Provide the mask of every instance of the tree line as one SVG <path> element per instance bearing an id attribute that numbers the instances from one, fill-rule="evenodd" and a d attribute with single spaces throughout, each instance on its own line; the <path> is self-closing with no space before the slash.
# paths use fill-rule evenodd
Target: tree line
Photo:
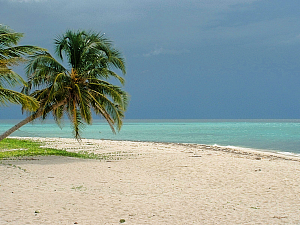
<path id="1" fill-rule="evenodd" d="M 0 141 L 7 137 L 22 126 L 38 118 L 45 119 L 51 114 L 58 125 L 66 115 L 71 122 L 73 130 L 74 136 L 78 141 L 81 137 L 82 125 L 87 124 L 92 124 L 92 113 L 98 115 L 107 121 L 113 132 L 120 130 L 128 102 L 128 94 L 123 89 L 125 79 L 114 71 L 119 71 L 124 75 L 126 74 L 125 61 L 121 53 L 113 46 L 112 42 L 102 34 L 92 31 L 76 30 L 78 31 L 67 30 L 63 35 L 59 36 L 54 40 L 55 54 L 57 59 L 50 54 L 47 50 L 40 47 L 27 45 L 20 46 L 18 44 L 24 34 L 16 32 L 7 26 L 0 24 L 0 106 L 5 107 L 10 103 L 22 105 L 22 111 L 29 112 L 28 116 L 13 127 L 0 136 Z M 26 81 L 11 68 L 21 63 L 25 63 L 25 67 Z M 22 91 L 18 92 L 10 89 L 18 85 L 22 85 Z M 114 77 L 120 85 L 116 85 L 109 82 Z"/>

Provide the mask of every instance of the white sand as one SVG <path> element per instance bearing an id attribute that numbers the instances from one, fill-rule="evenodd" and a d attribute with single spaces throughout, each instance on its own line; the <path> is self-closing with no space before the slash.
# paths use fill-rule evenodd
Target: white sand
<path id="1" fill-rule="evenodd" d="M 126 224 L 300 224 L 300 163 L 299 158 L 239 149 L 221 148 L 211 146 L 120 141 L 96 140 L 84 140 L 80 145 L 73 139 L 47 139 L 35 138 L 47 142 L 47 146 L 66 149 L 70 151 L 79 151 L 84 150 L 96 153 L 112 153 L 112 160 L 89 160 L 60 157 L 36 157 L 20 160 L 2 160 L 0 166 L 0 224 L 120 224 L 120 219 L 124 219 Z"/>

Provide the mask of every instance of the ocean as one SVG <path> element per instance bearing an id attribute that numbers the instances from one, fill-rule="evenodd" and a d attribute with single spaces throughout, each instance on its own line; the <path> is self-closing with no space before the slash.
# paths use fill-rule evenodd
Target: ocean
<path id="1" fill-rule="evenodd" d="M 300 120 L 125 120 L 122 128 L 120 132 L 116 134 L 112 133 L 107 123 L 103 120 L 94 120 L 93 125 L 86 125 L 83 130 L 81 138 L 96 139 L 125 140 L 140 141 L 163 142 L 186 143 L 193 143 L 210 145 L 229 146 L 248 148 L 267 151 L 273 151 L 289 153 L 300 154 Z M 54 121 L 50 120 L 42 121 L 38 121 L 25 125 L 10 136 L 35 137 L 58 137 L 73 138 L 71 126 L 66 120 L 61 130 Z M 19 120 L 0 120 L 0 133 L 4 132 L 16 124 Z"/>

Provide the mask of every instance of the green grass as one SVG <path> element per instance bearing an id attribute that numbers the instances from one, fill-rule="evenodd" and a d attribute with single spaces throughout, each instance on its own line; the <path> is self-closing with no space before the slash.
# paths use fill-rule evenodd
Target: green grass
<path id="1" fill-rule="evenodd" d="M 68 151 L 49 148 L 44 148 L 40 147 L 42 143 L 26 140 L 21 140 L 15 139 L 7 138 L 1 141 L 0 142 L 0 159 L 9 159 L 22 157 L 43 156 L 48 156 L 52 155 L 57 156 L 61 156 L 81 158 L 88 159 L 107 159 L 108 157 L 109 156 L 99 154 L 95 154 L 83 152 L 82 153 L 68 152 Z"/>

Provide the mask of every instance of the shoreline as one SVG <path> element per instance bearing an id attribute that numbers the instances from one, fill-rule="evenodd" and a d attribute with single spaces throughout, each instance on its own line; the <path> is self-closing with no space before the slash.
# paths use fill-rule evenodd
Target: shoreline
<path id="1" fill-rule="evenodd" d="M 91 143 L 94 142 L 98 143 L 101 142 L 105 142 L 128 143 L 148 143 L 166 145 L 183 146 L 191 148 L 201 149 L 226 152 L 241 155 L 246 155 L 255 157 L 281 158 L 287 160 L 300 161 L 300 154 L 289 152 L 285 152 L 272 150 L 256 149 L 232 146 L 209 145 L 193 143 L 181 143 L 165 142 L 143 141 L 118 140 L 102 139 L 93 139 L 83 138 L 80 143 L 76 139 L 72 138 L 55 138 L 33 137 L 8 137 L 10 138 L 39 141 L 45 143 L 46 143 L 45 147 L 55 148 L 52 144 L 48 144 L 57 141 L 61 142 L 61 145 L 64 141 L 67 142 L 72 142 L 74 148 L 78 144 Z M 64 149 L 64 147 L 60 145 L 53 145 L 58 147 L 60 149 Z"/>
<path id="2" fill-rule="evenodd" d="M 174 224 L 300 224 L 300 188 L 299 184 L 300 176 L 300 159 L 278 154 L 195 144 L 186 144 L 120 141 L 85 139 L 79 144 L 75 139 L 57 138 L 26 138 L 43 142 L 45 147 L 51 147 L 75 152 L 82 151 L 92 152 L 96 154 L 111 154 L 111 159 L 107 160 L 86 159 L 52 156 L 39 156 L 22 159 L 0 160 L 0 200 L 0 224 L 122 224 L 136 224 L 140 225 L 153 224 L 165 225 Z"/>
<path id="3" fill-rule="evenodd" d="M 281 152 L 281 151 L 295 154 L 300 154 L 299 146 L 300 142 L 297 135 L 300 131 L 300 125 L 299 120 L 295 119 L 288 120 L 286 119 L 281 119 L 267 120 L 269 119 L 257 120 L 253 119 L 247 120 L 245 119 L 237 120 L 154 120 L 140 119 L 142 120 L 125 120 L 121 132 L 114 136 L 105 122 L 100 120 L 94 120 L 93 125 L 85 127 L 84 138 L 132 141 L 147 141 L 191 143 L 226 146 L 234 146 L 244 148 L 256 149 L 264 151 Z M 53 120 L 38 121 L 28 125 L 16 132 L 13 136 L 34 137 L 58 137 L 73 138 L 71 134 L 71 130 L 68 122 L 63 124 L 63 129 L 59 129 Z M 5 123 L 1 123 L 4 125 L 0 127 L 4 132 L 15 123 L 5 122 L 10 125 L 6 128 Z"/>

